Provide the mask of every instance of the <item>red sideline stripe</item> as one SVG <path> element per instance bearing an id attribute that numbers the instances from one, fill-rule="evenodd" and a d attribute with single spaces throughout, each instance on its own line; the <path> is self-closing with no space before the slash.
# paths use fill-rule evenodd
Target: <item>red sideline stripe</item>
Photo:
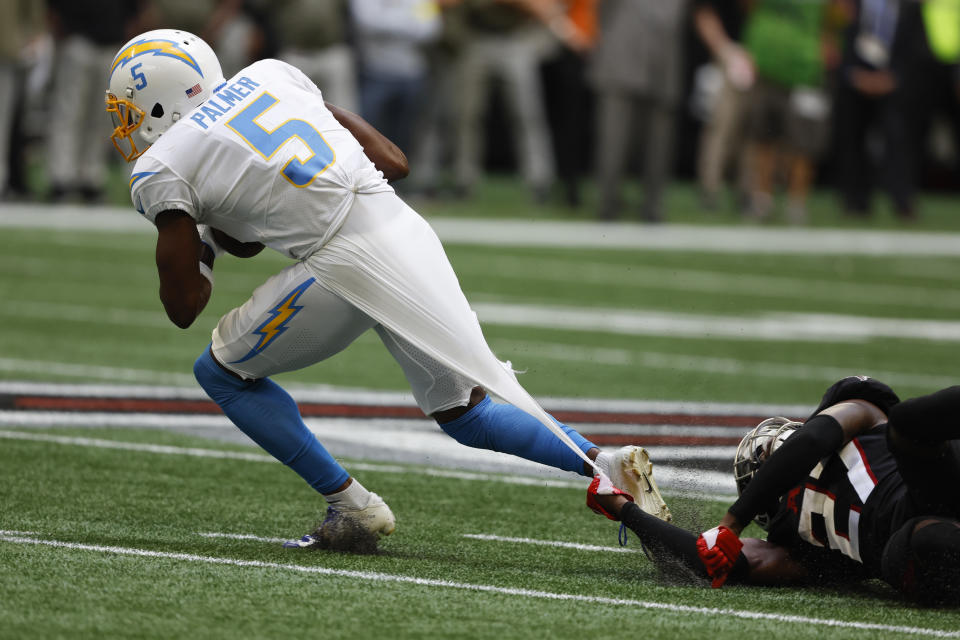
<path id="1" fill-rule="evenodd" d="M 14 400 L 14 409 L 33 410 L 90 412 L 180 413 L 221 414 L 221 409 L 210 400 L 110 398 L 79 398 L 36 396 L 21 396 Z M 309 417 L 372 417 L 395 418 L 424 418 L 422 412 L 416 407 L 355 405 L 316 403 L 300 403 L 301 415 Z"/>
<path id="2" fill-rule="evenodd" d="M 636 444 L 638 439 L 642 437 L 642 445 L 647 446 L 737 446 L 742 439 L 739 435 L 730 437 L 716 436 L 653 435 L 618 434 L 585 433 L 584 436 L 593 443 L 602 446 L 620 446 Z"/>
<path id="3" fill-rule="evenodd" d="M 220 408 L 210 400 L 90 397 L 14 396 L 11 408 L 22 410 L 127 413 L 163 413 L 220 415 Z M 676 427 L 710 425 L 746 428 L 753 426 L 759 419 L 752 417 L 709 416 L 701 415 L 641 413 L 571 412 L 556 412 L 556 417 L 563 422 L 614 422 L 632 424 L 668 424 Z M 424 418 L 418 407 L 400 406 L 356 405 L 337 403 L 300 403 L 301 414 L 306 417 L 387 418 Z M 654 435 L 644 436 L 644 444 L 651 446 L 736 446 L 740 441 L 740 429 L 732 436 Z M 592 433 L 587 435 L 591 441 L 602 446 L 621 446 L 635 443 L 637 434 L 614 434 Z"/>
<path id="4" fill-rule="evenodd" d="M 602 423 L 649 424 L 665 425 L 670 424 L 693 426 L 707 426 L 754 427 L 769 416 L 735 415 L 717 415 L 695 414 L 610 412 L 596 411 L 578 411 L 573 410 L 552 412 L 555 417 L 562 422 L 583 423 Z"/>
<path id="5" fill-rule="evenodd" d="M 221 409 L 210 400 L 96 397 L 18 396 L 13 399 L 13 408 L 23 410 L 69 411 L 82 412 L 176 413 L 219 414 Z M 597 423 L 671 425 L 678 426 L 716 426 L 742 429 L 753 426 L 763 419 L 759 416 L 698 415 L 669 413 L 660 414 L 649 412 L 640 413 L 589 411 L 558 411 L 553 414 L 561 422 L 574 424 Z M 422 412 L 415 406 L 360 405 L 340 403 L 299 403 L 301 414 L 306 417 L 399 418 L 424 418 Z"/>
<path id="6" fill-rule="evenodd" d="M 120 398 L 76 398 L 72 397 L 22 396 L 14 400 L 14 409 L 61 411 L 143 412 L 158 413 L 212 413 L 219 412 L 219 407 L 209 400 L 171 400 Z"/>

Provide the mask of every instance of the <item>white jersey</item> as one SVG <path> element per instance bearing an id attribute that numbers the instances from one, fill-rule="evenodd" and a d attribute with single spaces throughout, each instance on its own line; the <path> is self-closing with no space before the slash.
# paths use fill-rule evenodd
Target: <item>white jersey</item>
<path id="1" fill-rule="evenodd" d="M 178 210 L 243 242 L 257 241 L 294 259 L 304 259 L 324 245 L 340 228 L 358 193 L 392 192 L 392 188 L 363 152 L 362 147 L 325 106 L 320 90 L 297 68 L 278 60 L 262 60 L 240 71 L 201 105 L 178 120 L 137 162 L 130 180 L 131 196 L 136 209 L 152 222 L 164 210 Z"/>

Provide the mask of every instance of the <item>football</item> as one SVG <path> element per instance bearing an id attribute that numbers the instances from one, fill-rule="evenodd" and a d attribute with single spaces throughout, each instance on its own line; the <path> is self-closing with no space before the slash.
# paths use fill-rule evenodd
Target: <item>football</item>
<path id="1" fill-rule="evenodd" d="M 242 258 L 250 258 L 260 253 L 265 246 L 259 242 L 242 242 L 217 229 L 212 228 L 213 235 L 215 240 L 219 246 L 232 255 Z"/>

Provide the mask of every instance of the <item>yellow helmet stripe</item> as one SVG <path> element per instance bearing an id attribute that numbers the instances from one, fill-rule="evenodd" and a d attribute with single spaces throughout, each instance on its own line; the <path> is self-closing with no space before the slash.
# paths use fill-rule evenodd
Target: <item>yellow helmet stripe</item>
<path id="1" fill-rule="evenodd" d="M 203 78 L 203 74 L 198 63 L 191 55 L 181 48 L 178 42 L 170 40 L 151 39 L 134 42 L 120 52 L 114 60 L 111 66 L 111 77 L 118 66 L 123 66 L 134 58 L 151 53 L 157 56 L 168 56 L 182 61 L 193 69 Z"/>

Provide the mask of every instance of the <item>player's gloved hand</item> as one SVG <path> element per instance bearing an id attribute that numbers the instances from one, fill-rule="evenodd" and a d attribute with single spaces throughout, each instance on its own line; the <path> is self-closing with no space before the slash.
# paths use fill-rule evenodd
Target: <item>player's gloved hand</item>
<path id="1" fill-rule="evenodd" d="M 697 552 L 707 571 L 712 580 L 711 587 L 720 588 L 726 580 L 740 554 L 743 544 L 738 535 L 728 528 L 722 525 L 701 533 L 696 542 Z"/>
<path id="2" fill-rule="evenodd" d="M 889 386 L 875 379 L 865 376 L 849 376 L 833 384 L 825 393 L 818 407 L 811 416 L 811 418 L 824 409 L 846 400 L 860 399 L 868 401 L 875 405 L 888 417 L 891 408 L 900 402 L 899 398 Z"/>
<path id="3" fill-rule="evenodd" d="M 601 506 L 597 499 L 598 496 L 602 496 L 621 495 L 631 502 L 634 502 L 634 498 L 629 494 L 615 487 L 607 476 L 602 473 L 598 473 L 593 479 L 588 488 L 586 502 L 588 507 L 596 513 L 602 515 L 612 520 L 617 521 L 620 519 L 610 513 Z"/>

